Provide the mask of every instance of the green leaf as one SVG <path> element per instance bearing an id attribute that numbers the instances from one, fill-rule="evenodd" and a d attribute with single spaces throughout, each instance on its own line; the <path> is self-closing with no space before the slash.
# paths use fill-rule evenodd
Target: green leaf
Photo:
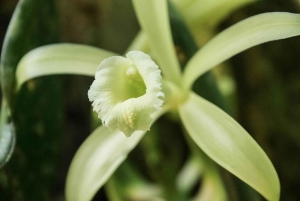
<path id="1" fill-rule="evenodd" d="M 133 0 L 133 3 L 138 19 L 143 31 L 146 33 L 150 46 L 153 50 L 155 58 L 157 61 L 159 66 L 163 72 L 164 76 L 167 80 L 171 81 L 178 85 L 180 84 L 180 67 L 175 51 L 173 44 L 170 30 L 170 26 L 168 17 L 167 0 L 146 0 L 142 1 L 138 0 Z"/>
<path id="2" fill-rule="evenodd" d="M 12 124 L 9 120 L 9 116 L 7 113 L 5 103 L 2 103 L 1 113 L 0 120 L 0 164 L 0 168 L 6 164 L 10 158 L 13 152 L 15 145 L 15 141 L 16 141 L 14 129 Z"/>
<path id="3" fill-rule="evenodd" d="M 256 45 L 270 41 L 282 39 L 299 35 L 300 33 L 300 15 L 296 14 L 275 12 L 277 13 L 268 13 L 255 16 L 242 21 L 222 32 L 215 37 L 193 56 L 186 66 L 183 79 L 184 85 L 186 88 L 190 88 L 194 81 L 201 75 L 227 59 L 247 49 Z"/>
<path id="4" fill-rule="evenodd" d="M 193 140 L 205 153 L 217 163 L 235 175 L 255 189 L 269 200 L 274 201 L 279 200 L 280 189 L 278 177 L 272 164 L 265 153 L 247 132 L 233 119 L 219 108 L 197 95 L 191 92 L 189 99 L 179 107 L 180 116 L 186 129 Z"/>
<path id="5" fill-rule="evenodd" d="M 15 72 L 20 59 L 29 51 L 37 47 L 59 41 L 58 34 L 58 25 L 55 10 L 54 0 L 20 0 L 14 13 L 6 34 L 2 50 L 1 61 L 1 86 L 5 105 L 3 107 L 2 116 L 1 120 L 5 126 L 1 128 L 0 140 L 9 139 L 6 144 L 7 149 L 4 153 L 7 155 L 6 162 L 11 153 L 12 142 L 16 140 L 9 137 L 17 136 L 16 145 L 16 150 L 13 154 L 8 164 L 1 169 L 0 174 L 0 178 L 9 178 L 0 180 L 0 188 L 1 199 L 8 200 L 45 200 L 49 197 L 55 177 L 60 153 L 61 133 L 63 118 L 61 82 L 59 78 L 53 77 L 41 80 L 33 80 L 21 89 L 19 93 L 15 93 Z M 5 147 L 2 143 L 0 147 Z"/>
<path id="6" fill-rule="evenodd" d="M 18 65 L 16 73 L 17 85 L 18 89 L 22 84 L 30 79 L 35 78 L 41 76 L 57 74 L 75 74 L 80 75 L 95 76 L 96 69 L 103 60 L 111 56 L 115 56 L 116 54 L 102 49 L 84 45 L 68 44 L 54 44 L 40 47 L 31 51 L 24 56 Z"/>
<path id="7" fill-rule="evenodd" d="M 101 126 L 92 133 L 85 141 L 78 150 L 71 164 L 68 174 L 66 184 L 66 197 L 68 201 L 86 201 L 91 200 L 98 190 L 109 178 L 118 167 L 126 158 L 128 154 L 137 144 L 146 132 L 138 131 L 132 134 L 132 136 L 128 138 L 120 131 L 116 130 L 111 131 L 107 128 Z"/>

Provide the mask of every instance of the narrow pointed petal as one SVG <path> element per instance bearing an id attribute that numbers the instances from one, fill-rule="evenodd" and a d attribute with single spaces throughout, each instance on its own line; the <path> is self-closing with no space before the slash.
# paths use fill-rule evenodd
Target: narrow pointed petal
<path id="1" fill-rule="evenodd" d="M 149 41 L 150 46 L 155 53 L 155 57 L 163 73 L 164 78 L 175 83 L 179 85 L 180 83 L 180 66 L 176 56 L 175 49 L 173 45 L 168 16 L 167 4 L 167 0 L 133 0 L 134 8 L 143 31 L 145 32 Z"/>
<path id="2" fill-rule="evenodd" d="M 192 92 L 186 103 L 182 104 L 179 108 L 180 116 L 186 129 L 191 137 L 200 148 L 211 158 L 217 163 L 238 177 L 262 194 L 266 199 L 273 201 L 278 201 L 279 199 L 280 188 L 277 174 L 272 164 L 265 153 L 247 132 L 233 119 L 219 108 Z"/>
<path id="3" fill-rule="evenodd" d="M 105 127 L 101 126 L 93 132 L 81 146 L 74 157 L 69 170 L 66 183 L 66 195 L 67 201 L 87 201 L 92 200 L 93 196 L 96 194 L 100 187 L 104 185 L 109 178 L 118 167 L 126 158 L 128 154 L 137 144 L 146 132 L 139 131 L 135 132 L 129 139 L 120 131 L 116 129 L 112 131 Z"/>
<path id="4" fill-rule="evenodd" d="M 183 79 L 184 85 L 186 88 L 190 88 L 194 81 L 205 72 L 231 57 L 253 46 L 270 41 L 277 40 L 300 35 L 300 15 L 296 14 L 275 12 L 276 13 L 268 13 L 255 16 L 242 21 L 222 32 L 214 38 L 193 56 L 186 66 Z"/>
<path id="5" fill-rule="evenodd" d="M 115 56 L 116 54 L 102 49 L 84 45 L 66 44 L 57 44 L 53 45 L 49 45 L 41 47 L 31 51 L 23 57 L 18 65 L 16 73 L 17 85 L 18 89 L 22 84 L 30 79 L 41 76 L 57 74 L 74 74 L 83 75 L 94 76 L 97 68 L 100 63 L 106 58 L 111 56 Z"/>

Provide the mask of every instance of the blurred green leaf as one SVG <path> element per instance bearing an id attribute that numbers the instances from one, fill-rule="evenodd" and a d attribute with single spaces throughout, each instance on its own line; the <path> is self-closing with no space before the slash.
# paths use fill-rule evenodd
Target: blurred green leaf
<path id="1" fill-rule="evenodd" d="M 61 133 L 63 117 L 62 112 L 63 103 L 62 98 L 61 82 L 59 78 L 55 77 L 32 80 L 22 87 L 18 94 L 15 93 L 15 74 L 17 66 L 20 60 L 26 53 L 35 48 L 40 46 L 58 42 L 58 29 L 54 1 L 50 0 L 41 1 L 37 0 L 21 0 L 18 4 L 11 21 L 6 35 L 2 51 L 1 60 L 1 85 L 4 99 L 2 103 L 5 103 L 2 115 L 3 126 L 0 131 L 9 126 L 10 136 L 14 136 L 13 130 L 18 138 L 15 151 L 10 161 L 0 172 L 0 200 L 48 200 L 52 185 L 55 178 L 55 169 L 59 158 Z M 8 135 L 1 132 L 1 140 Z M 7 158 L 10 156 L 11 151 L 6 150 Z"/>
<path id="2" fill-rule="evenodd" d="M 9 122 L 8 115 L 6 109 L 6 108 L 3 103 L 2 106 L 0 120 L 0 164 L 0 168 L 6 164 L 10 158 L 13 152 L 15 145 L 15 141 L 16 141 L 14 128 L 12 124 L 12 123 Z"/>
<path id="3" fill-rule="evenodd" d="M 141 200 L 162 201 L 162 188 L 149 182 L 139 171 L 133 164 L 126 160 L 121 165 L 108 181 L 105 187 L 109 200 L 113 201 L 132 200 Z"/>

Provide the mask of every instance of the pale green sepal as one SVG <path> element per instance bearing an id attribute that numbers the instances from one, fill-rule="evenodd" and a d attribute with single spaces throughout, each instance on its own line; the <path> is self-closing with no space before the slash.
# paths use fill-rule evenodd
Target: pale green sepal
<path id="1" fill-rule="evenodd" d="M 105 127 L 101 126 L 90 135 L 81 146 L 73 159 L 67 176 L 66 187 L 66 195 L 67 201 L 87 201 L 91 200 L 101 186 L 105 184 L 105 183 L 117 168 L 126 158 L 128 154 L 137 144 L 143 136 L 145 132 L 137 131 L 129 138 L 128 138 L 120 131 L 116 129 L 112 131 Z"/>
<path id="2" fill-rule="evenodd" d="M 267 156 L 257 143 L 253 139 L 237 122 L 219 108 L 192 92 L 186 102 L 179 107 L 179 113 L 185 127 L 193 140 L 205 153 L 217 163 L 238 177 L 262 194 L 266 199 L 273 201 L 279 201 L 280 187 L 278 177 L 276 172 L 272 164 Z"/>
<path id="3" fill-rule="evenodd" d="M 120 131 L 116 129 L 114 130 L 109 130 L 108 128 L 100 126 L 85 140 L 76 153 L 71 163 L 67 177 L 66 184 L 66 188 L 65 192 L 67 201 L 87 201 L 92 200 L 93 197 L 97 192 L 106 182 L 113 173 L 126 158 L 129 153 L 139 142 L 146 132 L 144 131 L 137 131 L 133 133 L 131 137 L 127 137 Z M 170 110 L 169 105 L 164 105 L 164 107 L 158 112 L 154 114 L 154 121 L 167 111 Z"/>
<path id="4" fill-rule="evenodd" d="M 168 80 L 173 82 L 178 85 L 181 83 L 180 76 L 180 67 L 175 51 L 172 40 L 168 15 L 167 4 L 167 0 L 133 0 L 133 3 L 138 19 L 143 31 L 146 33 L 150 46 L 153 50 L 155 58 L 161 69 L 165 78 Z"/>
<path id="5" fill-rule="evenodd" d="M 214 38 L 193 56 L 186 66 L 183 79 L 184 85 L 186 88 L 190 88 L 193 83 L 199 76 L 229 58 L 249 48 L 259 44 L 274 40 L 282 39 L 299 35 L 300 33 L 300 15 L 296 14 L 275 12 L 271 13 L 261 14 L 242 21 L 222 32 Z"/>
<path id="6" fill-rule="evenodd" d="M 84 45 L 68 44 L 54 44 L 40 47 L 31 51 L 24 56 L 18 65 L 16 73 L 17 85 L 18 89 L 22 84 L 30 79 L 41 76 L 57 74 L 74 74 L 81 75 L 94 76 L 97 68 L 100 63 L 106 58 L 111 56 L 115 56 L 116 54 L 102 49 Z"/>

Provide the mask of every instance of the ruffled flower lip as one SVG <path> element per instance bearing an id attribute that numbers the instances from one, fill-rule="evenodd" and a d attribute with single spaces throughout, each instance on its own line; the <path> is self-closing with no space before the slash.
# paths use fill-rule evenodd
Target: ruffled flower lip
<path id="1" fill-rule="evenodd" d="M 131 51 L 126 54 L 126 57 L 116 56 L 110 57 L 104 60 L 99 66 L 96 72 L 95 79 L 88 92 L 89 100 L 92 102 L 93 110 L 97 112 L 99 117 L 102 121 L 103 125 L 111 129 L 119 128 L 126 136 L 130 136 L 135 130 L 149 130 L 153 119 L 153 114 L 161 109 L 163 102 L 164 93 L 162 92 L 161 75 L 161 71 L 149 55 L 139 51 Z"/>

